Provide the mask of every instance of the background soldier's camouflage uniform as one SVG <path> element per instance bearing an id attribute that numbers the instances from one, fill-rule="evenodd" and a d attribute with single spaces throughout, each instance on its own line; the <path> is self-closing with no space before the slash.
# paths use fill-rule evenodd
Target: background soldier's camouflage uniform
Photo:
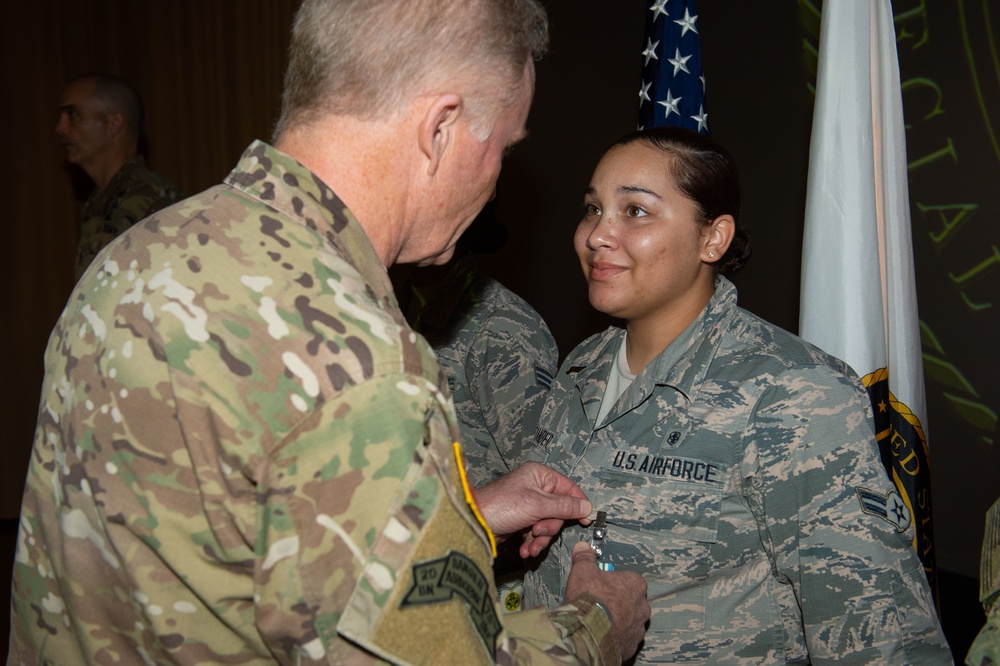
<path id="1" fill-rule="evenodd" d="M 987 512 L 982 551 L 980 582 L 980 600 L 986 613 L 986 622 L 976 637 L 965 659 L 967 666 L 995 666 L 1000 664 L 1000 499 L 998 499 Z"/>
<path id="2" fill-rule="evenodd" d="M 142 155 L 134 155 L 126 161 L 105 186 L 93 192 L 83 206 L 80 238 L 77 250 L 76 279 L 80 278 L 103 247 L 134 224 L 155 212 L 179 200 L 183 196 L 173 183 L 147 166 Z"/>
<path id="3" fill-rule="evenodd" d="M 514 467 L 533 438 L 542 406 L 558 365 L 558 348 L 544 320 L 527 302 L 490 277 L 478 271 L 474 254 L 470 252 L 453 263 L 442 283 L 433 290 L 425 303 L 421 290 L 413 289 L 408 320 L 432 345 L 445 373 L 456 410 L 469 480 L 476 489 L 494 480 Z M 505 550 L 493 569 L 498 581 L 498 599 L 505 613 L 518 612 L 523 608 L 523 561 L 515 550 Z"/>
<path id="4" fill-rule="evenodd" d="M 498 478 L 514 466 L 512 462 L 521 458 L 523 448 L 533 439 L 540 412 L 558 364 L 558 351 L 556 343 L 543 319 L 528 303 L 495 280 L 476 269 L 474 255 L 468 254 L 452 266 L 444 282 L 411 321 L 432 346 L 447 376 L 458 418 L 469 478 L 474 487 L 480 487 Z"/>
<path id="5" fill-rule="evenodd" d="M 452 406 L 443 393 L 442 376 L 428 344 L 405 325 L 381 262 L 355 220 L 331 190 L 291 158 L 260 142 L 252 144 L 225 183 L 171 207 L 124 233 L 83 277 L 54 331 L 46 355 L 47 371 L 21 520 L 14 571 L 11 664 L 154 664 L 372 663 L 377 657 L 413 663 L 462 664 L 497 662 L 563 663 L 618 658 L 607 620 L 588 595 L 548 617 L 542 610 L 511 616 L 503 629 L 492 593 L 490 547 L 466 500 L 452 443 L 457 435 Z"/>
<path id="6" fill-rule="evenodd" d="M 706 311 L 638 375 L 599 427 L 593 423 L 624 331 L 613 328 L 582 343 L 563 364 L 542 413 L 536 457 L 575 479 L 599 510 L 607 511 L 608 533 L 604 541 L 604 561 L 645 575 L 653 615 L 638 662 L 778 664 L 841 661 L 886 664 L 951 663 L 951 656 L 932 606 L 927 581 L 911 545 L 912 526 L 900 534 L 889 520 L 863 512 L 858 489 L 863 487 L 869 506 L 893 500 L 876 446 L 867 395 L 847 365 L 737 307 L 735 286 L 721 277 Z M 565 584 L 573 544 L 588 530 L 565 529 L 538 572 L 526 579 L 528 604 L 553 601 Z M 888 518 L 907 526 L 906 509 Z"/>

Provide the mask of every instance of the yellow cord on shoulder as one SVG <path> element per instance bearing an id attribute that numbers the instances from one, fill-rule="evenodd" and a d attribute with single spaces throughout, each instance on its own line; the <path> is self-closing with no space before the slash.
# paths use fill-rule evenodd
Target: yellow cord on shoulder
<path id="1" fill-rule="evenodd" d="M 466 500 L 477 520 L 486 532 L 490 544 L 493 557 L 497 558 L 497 548 L 495 538 L 489 526 L 482 515 L 476 502 L 467 478 L 462 457 L 460 442 L 454 442 L 453 447 L 455 454 L 458 469 Z"/>

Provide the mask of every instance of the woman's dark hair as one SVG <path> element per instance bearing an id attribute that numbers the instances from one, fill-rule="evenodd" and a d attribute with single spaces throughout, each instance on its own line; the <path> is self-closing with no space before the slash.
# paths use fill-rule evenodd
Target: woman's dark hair
<path id="1" fill-rule="evenodd" d="M 751 250 L 748 232 L 740 224 L 741 187 L 738 169 L 729 152 L 709 137 L 684 128 L 667 126 L 640 130 L 622 137 L 613 145 L 620 146 L 640 142 L 670 155 L 672 174 L 677 190 L 697 204 L 702 224 L 707 224 L 721 215 L 731 214 L 735 222 L 735 233 L 727 251 L 715 265 L 717 272 L 728 277 L 737 273 L 751 257 Z"/>

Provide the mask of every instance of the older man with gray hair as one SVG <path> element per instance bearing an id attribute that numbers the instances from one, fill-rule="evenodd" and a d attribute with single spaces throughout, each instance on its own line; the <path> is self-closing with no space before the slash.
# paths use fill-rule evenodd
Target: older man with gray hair
<path id="1" fill-rule="evenodd" d="M 501 617 L 490 568 L 498 539 L 525 536 L 521 556 L 538 555 L 566 520 L 586 520 L 593 508 L 573 482 L 539 464 L 529 464 L 474 492 L 466 481 L 453 406 L 440 368 L 428 344 L 405 324 L 385 269 L 394 262 L 427 264 L 447 262 L 460 235 L 493 194 L 503 154 L 524 135 L 534 80 L 533 63 L 548 43 L 545 14 L 536 0 L 305 0 L 295 20 L 284 98 L 274 145 L 253 142 L 224 183 L 156 214 L 115 240 L 79 284 L 50 339 L 38 425 L 22 511 L 12 595 L 14 614 L 10 663 L 347 664 L 617 663 L 635 653 L 649 615 L 643 579 L 635 573 L 600 571 L 588 545 L 580 543 L 562 607 Z"/>

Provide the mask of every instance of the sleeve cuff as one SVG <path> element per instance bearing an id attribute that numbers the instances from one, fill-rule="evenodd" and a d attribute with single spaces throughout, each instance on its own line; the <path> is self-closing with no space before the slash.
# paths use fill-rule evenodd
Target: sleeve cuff
<path id="1" fill-rule="evenodd" d="M 581 626 L 581 633 L 586 634 L 594 648 L 594 652 L 600 656 L 600 663 L 606 666 L 618 666 L 621 662 L 620 653 L 614 633 L 610 612 L 593 594 L 588 592 L 581 595 L 565 603 L 554 610 L 552 614 L 569 613 L 576 615 Z"/>

